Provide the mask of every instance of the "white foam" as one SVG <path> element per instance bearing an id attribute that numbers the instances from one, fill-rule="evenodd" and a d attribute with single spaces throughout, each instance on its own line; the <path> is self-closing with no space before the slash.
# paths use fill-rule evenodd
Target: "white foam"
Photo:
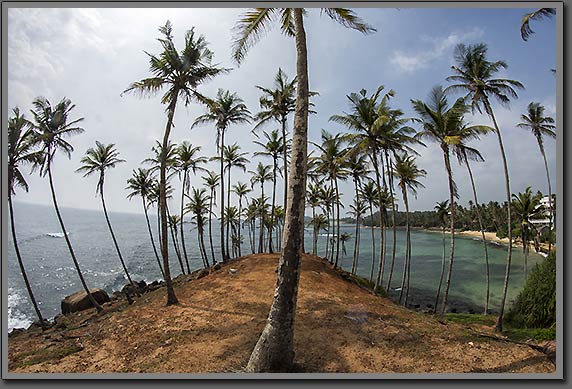
<path id="1" fill-rule="evenodd" d="M 33 322 L 30 318 L 19 309 L 18 308 L 23 302 L 25 299 L 12 288 L 9 288 L 8 293 L 8 332 L 10 332 L 16 328 L 26 328 L 30 326 Z"/>
<path id="2" fill-rule="evenodd" d="M 46 233 L 45 235 L 50 237 L 57 238 L 62 238 L 64 237 L 64 233 L 62 232 L 58 233 Z M 68 231 L 66 235 L 70 236 Z"/>

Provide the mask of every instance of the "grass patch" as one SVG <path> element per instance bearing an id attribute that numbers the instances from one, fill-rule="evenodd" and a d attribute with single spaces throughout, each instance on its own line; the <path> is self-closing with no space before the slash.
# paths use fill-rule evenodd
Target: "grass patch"
<path id="1" fill-rule="evenodd" d="M 445 317 L 447 321 L 466 325 L 475 324 L 491 326 L 495 324 L 496 320 L 496 317 L 491 315 L 474 314 L 462 313 L 446 313 Z"/>
<path id="2" fill-rule="evenodd" d="M 375 285 L 374 282 L 372 282 L 366 279 L 362 278 L 358 276 L 352 275 L 351 277 L 356 283 L 369 289 L 373 289 Z"/>
<path id="3" fill-rule="evenodd" d="M 556 334 L 556 328 L 510 328 L 503 332 L 503 334 L 513 340 L 520 341 L 536 341 L 538 342 L 555 340 Z"/>
<path id="4" fill-rule="evenodd" d="M 74 343 L 73 344 L 58 348 L 46 348 L 38 350 L 27 351 L 22 353 L 17 356 L 11 365 L 9 369 L 16 369 L 25 366 L 29 366 L 47 362 L 54 362 L 74 353 L 81 351 L 84 348 Z"/>

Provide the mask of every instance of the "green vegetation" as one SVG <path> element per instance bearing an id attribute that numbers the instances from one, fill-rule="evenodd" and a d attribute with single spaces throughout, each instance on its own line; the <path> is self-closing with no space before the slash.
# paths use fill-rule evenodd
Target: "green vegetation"
<path id="1" fill-rule="evenodd" d="M 465 313 L 448 313 L 445 315 L 445 319 L 450 322 L 468 325 L 473 324 L 477 324 L 482 325 L 491 326 L 495 324 L 496 317 L 492 315 L 469 314 Z"/>

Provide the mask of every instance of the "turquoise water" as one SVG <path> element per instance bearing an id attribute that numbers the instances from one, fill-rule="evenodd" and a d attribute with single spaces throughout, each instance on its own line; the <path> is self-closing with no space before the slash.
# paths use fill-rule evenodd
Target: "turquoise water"
<path id="1" fill-rule="evenodd" d="M 60 312 L 60 303 L 63 297 L 81 289 L 79 280 L 52 207 L 15 203 L 15 218 L 20 248 L 30 281 L 45 317 L 52 317 Z M 126 282 L 102 212 L 62 208 L 62 213 L 75 252 L 89 287 L 100 287 L 110 292 L 120 289 Z M 449 307 L 461 310 L 478 309 L 484 304 L 485 269 L 482 243 L 468 238 L 457 238 Z M 150 242 L 144 214 L 110 213 L 110 218 L 129 271 L 134 279 L 150 282 L 161 277 Z M 440 233 L 412 231 L 412 254 L 410 303 L 422 305 L 433 302 L 439 275 L 442 251 L 442 241 Z M 8 234 L 8 329 L 28 326 L 35 318 L 17 263 L 10 234 Z M 489 254 L 491 265 L 491 308 L 498 308 L 505 270 L 506 248 L 489 245 Z M 509 302 L 523 286 L 523 256 L 520 249 L 514 249 L 509 294 Z M 371 264 L 371 234 L 369 229 L 362 228 L 358 274 L 368 278 Z M 197 234 L 192 223 L 187 223 L 185 229 L 186 245 L 192 271 L 202 267 L 197 241 Z M 395 264 L 392 288 L 400 287 L 405 243 L 405 230 L 398 230 Z M 341 265 L 350 271 L 354 245 L 353 238 L 346 245 L 347 255 L 340 254 Z M 182 272 L 174 251 L 170 246 L 171 273 L 174 277 Z M 220 256 L 217 246 L 219 228 L 213 224 L 213 241 L 215 245 L 215 256 Z M 388 242 L 387 270 L 391 257 L 392 234 L 390 229 L 387 234 Z M 311 251 L 312 231 L 306 230 L 305 251 Z M 243 254 L 249 254 L 248 231 L 244 229 Z M 325 236 L 319 236 L 318 255 L 324 255 Z M 542 257 L 531 253 L 529 260 L 529 271 Z M 156 240 L 156 214 L 150 214 L 151 225 Z M 341 228 L 342 232 L 355 233 L 355 226 L 348 225 Z M 206 235 L 205 242 L 210 257 L 209 241 Z M 375 230 L 375 239 L 379 239 L 379 231 Z M 376 240 L 376 250 L 379 244 Z"/>

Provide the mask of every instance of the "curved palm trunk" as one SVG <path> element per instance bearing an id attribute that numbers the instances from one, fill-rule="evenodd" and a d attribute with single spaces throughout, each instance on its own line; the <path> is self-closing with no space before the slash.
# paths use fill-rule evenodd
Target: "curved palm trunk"
<path id="1" fill-rule="evenodd" d="M 313 255 L 317 255 L 317 232 L 316 219 L 315 208 L 316 207 L 312 206 L 312 212 L 313 228 L 313 232 L 312 249 L 312 253 Z"/>
<path id="2" fill-rule="evenodd" d="M 355 233 L 354 248 L 352 266 L 351 270 L 351 274 L 355 274 L 356 265 L 357 261 L 357 253 L 359 230 L 359 222 L 360 216 L 356 211 L 356 226 Z M 357 178 L 355 177 L 354 176 L 355 197 L 356 201 L 359 199 L 358 184 Z"/>
<path id="3" fill-rule="evenodd" d="M 409 228 L 409 218 L 408 205 L 406 189 L 403 184 L 401 187 L 404 204 L 406 208 L 406 250 L 404 259 L 403 270 L 402 280 L 399 300 L 400 304 L 403 298 L 404 292 L 406 286 L 406 282 L 408 274 L 409 250 L 408 238 Z"/>
<path id="4" fill-rule="evenodd" d="M 220 174 L 221 196 L 220 216 L 221 246 L 221 253 L 223 262 L 226 262 L 228 259 L 228 255 L 225 249 L 225 232 L 224 201 L 224 163 L 223 159 L 224 141 L 224 129 L 220 129 L 221 136 L 220 153 Z"/>
<path id="5" fill-rule="evenodd" d="M 231 252 L 229 248 L 230 226 L 231 222 L 230 220 L 226 220 L 226 238 L 225 242 L 226 246 L 226 252 L 229 257 Z M 228 203 L 227 208 L 230 208 L 230 204 L 231 184 L 231 168 L 232 167 L 228 166 L 228 178 L 227 205 Z M 224 208 L 223 211 L 224 213 Z"/>
<path id="6" fill-rule="evenodd" d="M 180 265 L 182 275 L 183 274 L 185 274 L 184 269 L 182 258 L 179 247 L 178 241 L 176 237 L 175 231 L 176 227 L 174 227 L 170 222 L 169 224 L 169 230 L 171 234 L 171 238 L 175 252 L 177 256 L 178 261 Z M 167 206 L 167 215 L 169 219 L 171 218 L 170 211 L 169 213 L 169 209 Z"/>
<path id="7" fill-rule="evenodd" d="M 239 196 L 239 201 L 238 220 L 238 256 L 241 257 L 241 249 L 242 239 L 241 235 L 242 225 L 241 221 L 242 209 L 242 196 Z"/>
<path id="8" fill-rule="evenodd" d="M 335 188 L 337 201 L 336 202 L 336 216 L 337 230 L 336 235 L 337 233 L 336 242 L 336 256 L 334 266 L 334 268 L 336 268 L 338 264 L 339 255 L 340 247 L 340 203 L 339 192 L 338 183 L 337 179 L 334 179 Z"/>
<path id="9" fill-rule="evenodd" d="M 374 287 L 374 290 L 377 290 L 377 288 L 382 286 L 385 264 L 385 251 L 386 247 L 385 232 L 385 222 L 384 218 L 385 210 L 381 200 L 381 187 L 378 176 L 378 183 L 380 198 L 380 205 L 379 209 L 380 215 L 380 253 L 379 262 L 378 273 Z M 383 178 L 383 187 L 386 188 L 384 165 L 383 154 L 380 154 L 381 166 L 381 175 Z"/>
<path id="10" fill-rule="evenodd" d="M 375 239 L 374 235 L 373 214 L 373 203 L 370 203 L 370 219 L 371 225 L 370 230 L 371 228 L 372 249 L 372 254 L 370 278 L 370 282 L 373 282 L 373 278 L 375 262 Z"/>
<path id="11" fill-rule="evenodd" d="M 54 206 L 66 243 L 79 277 L 82 285 L 91 303 L 96 309 L 98 313 L 103 312 L 103 309 L 99 303 L 95 299 L 88 288 L 80 268 L 67 233 L 57 202 L 55 191 L 53 183 L 53 179 L 51 169 L 51 160 L 50 162 L 51 155 L 48 149 L 48 167 L 47 167 L 52 198 Z"/>
<path id="12" fill-rule="evenodd" d="M 271 217 L 269 229 L 269 252 L 272 253 L 274 252 L 273 245 L 273 234 L 275 207 L 276 182 L 277 178 L 276 174 L 277 172 L 277 158 L 274 158 L 273 165 L 273 193 L 272 198 Z"/>
<path id="13" fill-rule="evenodd" d="M 437 311 L 438 304 L 440 295 L 444 273 L 445 267 L 445 255 L 446 249 L 445 232 L 445 228 L 443 225 L 442 230 L 442 236 L 443 250 L 441 264 L 441 268 L 439 281 L 438 286 L 433 313 L 436 313 Z"/>
<path id="14" fill-rule="evenodd" d="M 396 223 L 395 218 L 396 212 L 394 195 L 393 188 L 393 179 L 392 166 L 390 162 L 388 153 L 385 151 L 386 160 L 388 168 L 389 184 L 390 195 L 392 200 L 392 228 L 393 232 L 392 253 L 389 276 L 388 277 L 388 282 L 386 290 L 388 294 L 390 289 L 393 273 L 396 251 Z"/>
<path id="15" fill-rule="evenodd" d="M 304 232 L 304 219 L 307 165 L 308 90 L 308 78 L 306 40 L 303 22 L 302 8 L 293 9 L 296 35 L 297 61 L 297 77 L 298 83 L 293 135 L 292 156 L 290 165 L 292 174 L 289 181 L 284 232 L 284 246 L 278 266 L 278 280 L 273 302 L 265 328 L 253 351 L 247 366 L 247 371 L 258 372 L 278 372 L 291 370 L 294 359 L 294 322 L 296 310 L 297 297 Z"/>
<path id="16" fill-rule="evenodd" d="M 147 208 L 144 197 L 142 197 L 144 212 L 146 219 L 148 229 L 153 249 L 155 255 L 163 278 L 165 278 L 165 276 L 158 253 L 156 247 L 153 236 L 149 218 L 148 215 Z"/>
<path id="17" fill-rule="evenodd" d="M 552 194 L 550 178 L 549 174 L 549 170 L 543 145 L 542 140 L 538 139 L 539 146 L 543 159 L 545 167 L 548 185 L 549 199 L 549 205 L 550 209 L 549 216 L 549 243 L 548 250 L 550 254 L 552 246 L 552 241 L 551 237 L 553 225 L 553 220 L 554 216 L 553 214 L 554 210 L 552 202 Z"/>
<path id="18" fill-rule="evenodd" d="M 409 209 L 407 197 L 405 198 L 406 214 L 406 245 L 407 267 L 407 276 L 405 296 L 404 306 L 407 306 L 410 288 L 411 261 L 411 238 L 409 218 Z"/>
<path id="19" fill-rule="evenodd" d="M 486 284 L 486 297 L 484 314 L 487 316 L 488 312 L 490 293 L 490 279 L 489 262 L 488 251 L 487 247 L 484 227 L 482 217 L 479 206 L 477 195 L 476 188 L 473 176 L 468 159 L 465 154 L 465 161 L 468 171 L 471 182 L 477 215 L 483 243 L 483 247 L 485 255 Z"/>
<path id="20" fill-rule="evenodd" d="M 172 98 L 168 112 L 168 119 L 163 139 L 161 156 L 160 161 L 160 182 L 159 205 L 159 209 L 161 225 L 161 232 L 160 236 L 161 240 L 161 248 L 167 293 L 167 305 L 171 305 L 179 302 L 175 294 L 171 278 L 168 251 L 168 226 L 167 213 L 166 190 L 166 171 L 167 153 L 170 131 L 171 131 L 173 118 L 176 106 L 178 93 L 173 93 Z"/>
<path id="21" fill-rule="evenodd" d="M 27 276 L 21 256 L 18 245 L 14 219 L 14 214 L 11 191 L 9 189 L 8 193 L 9 209 L 10 213 L 11 227 L 13 243 L 19 266 L 26 288 L 35 311 L 38 317 L 41 326 L 43 330 L 47 330 L 48 326 L 43 317 L 37 303 Z"/>
<path id="22" fill-rule="evenodd" d="M 283 153 L 283 161 L 284 183 L 283 204 L 283 208 L 286 209 L 287 201 L 288 176 L 288 166 L 287 149 L 286 126 L 287 120 L 286 115 L 283 115 L 281 119 L 282 135 L 284 144 Z"/>
<path id="23" fill-rule="evenodd" d="M 184 200 L 185 190 L 187 179 L 187 171 L 183 171 L 183 179 L 181 199 L 181 207 L 180 211 L 181 219 L 180 224 L 181 244 L 187 269 L 187 273 L 190 274 L 190 269 L 187 251 L 186 250 L 184 235 Z M 205 254 L 206 256 L 206 251 Z"/>
<path id="24" fill-rule="evenodd" d="M 448 299 L 448 295 L 450 287 L 454 257 L 454 236 L 455 230 L 454 223 L 455 219 L 454 194 L 454 189 L 449 154 L 448 150 L 444 149 L 444 160 L 446 169 L 448 176 L 448 181 L 450 196 L 449 200 L 450 202 L 450 245 L 449 264 L 444 295 L 442 305 L 441 318 L 445 315 L 447 304 Z"/>
<path id="25" fill-rule="evenodd" d="M 197 227 L 197 236 L 199 244 L 199 249 L 200 249 L 204 267 L 206 268 L 210 267 L 206 250 L 203 237 L 204 233 L 204 227 L 202 224 L 198 224 Z"/>
<path id="26" fill-rule="evenodd" d="M 506 301 L 510 272 L 512 249 L 512 232 L 511 209 L 511 194 L 508 167 L 501 134 L 496 119 L 488 101 L 485 101 L 485 107 L 487 112 L 492 119 L 497 136 L 503 162 L 507 200 L 507 208 L 508 206 L 507 214 L 508 236 L 509 242 L 507 254 L 507 261 L 502 295 L 499 315 L 495 327 L 498 332 L 502 332 L 504 311 Z"/>
<path id="27" fill-rule="evenodd" d="M 211 190 L 211 195 L 209 201 L 209 237 L 211 252 L 213 263 L 213 264 L 217 264 L 216 258 L 214 252 L 214 247 L 212 237 L 212 213 L 213 199 L 215 195 L 215 194 L 214 190 Z"/>
<path id="28" fill-rule="evenodd" d="M 264 251 L 264 212 L 263 208 L 261 208 L 260 213 L 259 235 L 259 248 L 258 246 L 259 253 L 263 253 Z M 261 198 L 263 201 L 264 197 L 264 191 L 263 180 L 261 183 Z"/>
<path id="29" fill-rule="evenodd" d="M 327 222 L 326 238 L 325 249 L 325 256 L 331 263 L 331 261 L 332 260 L 328 259 L 329 253 L 329 247 L 330 243 L 329 241 L 330 225 L 330 221 L 329 206 L 327 205 L 326 204 L 325 211 Z"/>
<path id="30" fill-rule="evenodd" d="M 110 231 L 115 248 L 126 276 L 130 284 L 134 284 L 132 280 L 128 271 L 121 253 L 114 233 L 109 219 L 107 211 L 105 202 L 104 195 L 103 185 L 101 185 L 100 190 L 100 194 L 104 213 L 108 227 Z"/>

